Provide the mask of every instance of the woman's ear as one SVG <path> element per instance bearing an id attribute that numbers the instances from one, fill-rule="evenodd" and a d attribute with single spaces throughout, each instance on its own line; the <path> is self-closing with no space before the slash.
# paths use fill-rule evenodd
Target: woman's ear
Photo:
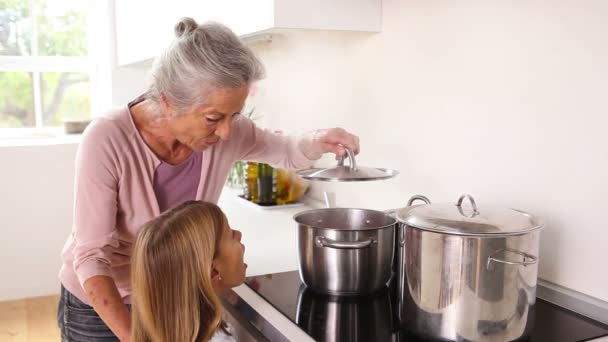
<path id="1" fill-rule="evenodd" d="M 173 107 L 170 101 L 167 97 L 166 95 L 162 94 L 160 96 L 161 116 L 167 118 L 173 116 Z"/>

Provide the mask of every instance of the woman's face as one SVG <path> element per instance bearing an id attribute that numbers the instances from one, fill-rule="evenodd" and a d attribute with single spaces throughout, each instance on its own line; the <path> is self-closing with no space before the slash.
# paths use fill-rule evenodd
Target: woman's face
<path id="1" fill-rule="evenodd" d="M 249 91 L 249 86 L 238 88 L 222 88 L 213 90 L 208 94 L 205 105 L 194 106 L 186 111 L 178 113 L 172 108 L 170 104 L 164 103 L 163 107 L 167 121 L 167 126 L 172 135 L 182 144 L 187 146 L 194 151 L 201 151 L 221 140 L 227 140 L 230 138 L 232 122 L 235 116 L 239 114 L 243 107 Z"/>
<path id="2" fill-rule="evenodd" d="M 221 289 L 231 288 L 239 285 L 243 283 L 247 266 L 244 262 L 244 255 L 245 247 L 241 242 L 241 232 L 233 229 L 226 223 L 223 230 L 218 253 L 213 262 L 214 275 L 211 276 L 216 279 L 220 285 Z"/>

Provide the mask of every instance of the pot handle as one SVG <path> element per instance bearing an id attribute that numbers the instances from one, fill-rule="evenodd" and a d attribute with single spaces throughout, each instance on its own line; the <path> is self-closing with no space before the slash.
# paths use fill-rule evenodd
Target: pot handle
<path id="1" fill-rule="evenodd" d="M 360 249 L 368 247 L 377 242 L 376 240 L 372 238 L 362 241 L 349 242 L 345 241 L 336 241 L 328 239 L 322 236 L 317 236 L 315 239 L 315 244 L 319 247 L 327 247 L 337 249 Z"/>
<path id="2" fill-rule="evenodd" d="M 357 169 L 356 160 L 355 162 L 354 153 L 349 148 L 344 146 L 340 144 L 345 150 L 347 154 L 350 164 L 350 169 L 354 171 L 358 170 Z M 344 166 L 344 161 L 345 157 L 341 157 L 339 160 L 337 165 L 340 166 Z"/>
<path id="3" fill-rule="evenodd" d="M 408 207 L 412 206 L 414 202 L 418 200 L 423 202 L 426 204 L 431 204 L 431 203 L 430 199 L 425 196 L 421 195 L 413 195 L 408 201 L 406 206 Z M 398 228 L 399 234 L 399 245 L 404 247 L 405 243 L 405 238 L 404 233 L 405 235 L 405 229 L 401 228 L 399 230 Z"/>
<path id="4" fill-rule="evenodd" d="M 407 203 L 407 207 L 412 206 L 413 203 L 417 200 L 423 201 L 424 202 L 427 204 L 431 204 L 431 201 L 426 196 L 420 195 L 414 195 L 409 199 Z"/>
<path id="5" fill-rule="evenodd" d="M 431 204 L 431 201 L 426 196 L 420 195 L 413 195 L 408 201 L 406 205 L 406 207 L 412 206 L 413 203 L 417 200 L 419 200 L 425 202 L 425 204 Z M 398 209 L 392 209 L 386 210 L 383 212 L 387 214 L 390 216 L 395 217 L 397 211 L 402 208 L 396 208 Z"/>
<path id="6" fill-rule="evenodd" d="M 457 206 L 460 213 L 464 216 L 469 218 L 473 218 L 473 217 L 478 215 L 479 213 L 476 203 L 474 199 L 471 195 L 467 194 L 463 194 L 465 195 L 460 196 L 456 205 Z M 470 203 L 473 210 L 473 213 L 469 215 L 465 214 L 462 208 L 462 204 L 464 200 L 464 199 L 468 199 Z"/>
<path id="7" fill-rule="evenodd" d="M 514 265 L 528 267 L 526 266 L 532 265 L 538 263 L 538 257 L 519 251 L 511 249 L 504 249 L 499 251 L 488 257 L 487 264 L 487 270 L 494 270 L 494 263 L 499 263 L 507 265 Z M 505 260 L 492 256 L 501 252 L 508 252 L 516 254 L 523 257 L 523 261 L 517 261 Z"/>
<path id="8" fill-rule="evenodd" d="M 324 197 L 326 208 L 334 208 L 336 207 L 335 202 L 335 194 L 334 192 L 330 192 L 324 191 Z"/>

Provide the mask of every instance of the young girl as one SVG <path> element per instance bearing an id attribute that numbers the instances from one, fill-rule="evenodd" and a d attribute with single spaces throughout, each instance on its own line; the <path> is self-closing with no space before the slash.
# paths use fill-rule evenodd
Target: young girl
<path id="1" fill-rule="evenodd" d="M 188 201 L 166 212 L 144 225 L 138 235 L 132 254 L 132 273 L 133 295 L 132 318 L 132 342 L 208 341 L 216 334 L 227 334 L 226 325 L 222 319 L 222 304 L 218 296 L 224 290 L 239 285 L 244 281 L 246 266 L 243 260 L 245 246 L 241 243 L 241 233 L 230 228 L 225 216 L 219 207 L 214 204 L 198 201 Z"/>

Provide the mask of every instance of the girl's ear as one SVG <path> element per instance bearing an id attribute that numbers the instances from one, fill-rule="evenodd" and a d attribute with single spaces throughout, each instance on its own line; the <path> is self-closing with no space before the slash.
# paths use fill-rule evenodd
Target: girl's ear
<path id="1" fill-rule="evenodd" d="M 212 263 L 211 278 L 212 282 L 219 282 L 221 279 L 220 273 L 218 269 L 217 268 L 217 262 L 214 260 Z"/>

